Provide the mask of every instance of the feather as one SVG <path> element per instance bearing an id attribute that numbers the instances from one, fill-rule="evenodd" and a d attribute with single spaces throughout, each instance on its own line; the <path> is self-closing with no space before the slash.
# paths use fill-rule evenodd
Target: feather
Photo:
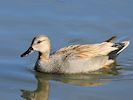
<path id="1" fill-rule="evenodd" d="M 68 46 L 57 51 L 57 52 L 54 54 L 58 56 L 59 55 L 63 55 L 65 59 L 90 59 L 94 57 L 107 55 L 111 52 L 117 49 L 118 48 L 112 47 L 113 43 L 104 42 L 102 43 L 93 45 L 89 44 L 91 45 L 87 44 L 89 45 L 74 45 Z"/>
<path id="2" fill-rule="evenodd" d="M 116 38 L 116 36 L 112 36 L 112 37 L 105 41 L 106 42 L 114 42 Z"/>

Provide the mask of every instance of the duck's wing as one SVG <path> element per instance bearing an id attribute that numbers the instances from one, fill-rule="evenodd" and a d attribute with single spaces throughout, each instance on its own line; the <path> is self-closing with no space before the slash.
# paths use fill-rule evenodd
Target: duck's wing
<path id="1" fill-rule="evenodd" d="M 78 45 L 73 45 L 66 47 L 63 48 L 59 50 L 55 53 L 55 55 L 59 55 L 63 57 L 65 59 L 86 59 L 87 57 L 87 59 L 91 58 L 89 59 L 99 56 L 105 56 L 109 54 L 111 52 L 115 50 L 117 50 L 117 48 L 115 47 L 113 47 L 113 43 L 109 42 L 102 42 L 104 43 L 94 44 Z"/>

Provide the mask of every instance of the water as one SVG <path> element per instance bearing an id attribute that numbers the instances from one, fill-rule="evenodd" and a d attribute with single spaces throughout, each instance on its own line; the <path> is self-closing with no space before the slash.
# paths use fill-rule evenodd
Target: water
<path id="1" fill-rule="evenodd" d="M 82 0 L 35 0 L 0 0 L 0 52 L 0 64 L 1 68 L 0 73 L 0 98 L 3 100 L 68 100 L 108 100 L 131 100 L 133 97 L 133 56 L 132 51 L 133 47 L 132 43 L 133 31 L 133 15 L 132 11 L 133 7 L 132 5 L 133 1 L 131 0 L 114 0 L 116 1 L 108 0 Z M 74 44 L 79 44 L 100 42 L 114 35 L 118 36 L 120 40 L 127 39 L 131 39 L 131 45 L 118 57 L 117 62 L 120 66 L 117 66 L 122 69 L 117 71 L 115 70 L 110 73 L 99 74 L 81 75 L 52 75 L 37 73 L 33 70 L 34 62 L 35 64 L 37 54 L 36 53 L 26 58 L 20 58 L 19 55 L 26 50 L 30 43 L 32 38 L 38 34 L 45 34 L 49 36 L 51 40 L 52 44 L 52 52 L 58 49 L 67 45 Z"/>

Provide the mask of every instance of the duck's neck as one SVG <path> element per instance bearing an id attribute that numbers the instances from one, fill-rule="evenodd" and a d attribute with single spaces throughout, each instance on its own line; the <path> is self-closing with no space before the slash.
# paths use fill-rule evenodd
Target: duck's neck
<path id="1" fill-rule="evenodd" d="M 40 64 L 47 64 L 49 60 L 50 56 L 50 52 L 46 52 L 42 53 L 39 52 L 38 59 L 35 66 L 35 70 L 38 70 L 38 72 L 41 68 Z"/>
<path id="2" fill-rule="evenodd" d="M 44 62 L 49 60 L 50 54 L 50 52 L 46 52 L 42 53 L 39 52 L 38 60 L 43 61 L 44 61 Z"/>

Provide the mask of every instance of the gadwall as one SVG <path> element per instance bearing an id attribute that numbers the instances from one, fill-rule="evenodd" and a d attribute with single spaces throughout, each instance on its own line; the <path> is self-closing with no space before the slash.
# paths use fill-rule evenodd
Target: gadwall
<path id="1" fill-rule="evenodd" d="M 59 73 L 68 74 L 83 73 L 87 73 L 100 70 L 100 69 L 105 68 L 115 62 L 115 58 L 128 46 L 130 42 L 129 41 L 125 41 L 118 43 L 114 43 L 116 36 L 114 36 L 107 40 L 101 43 L 94 44 L 90 44 L 80 45 L 81 44 L 75 45 L 71 45 L 60 49 L 54 53 L 50 55 L 50 51 L 51 47 L 49 38 L 47 36 L 43 35 L 38 35 L 33 39 L 31 44 L 29 48 L 26 52 L 21 55 L 21 57 L 27 56 L 28 55 L 34 51 L 36 51 L 39 53 L 37 61 L 35 65 L 35 70 L 38 71 L 48 73 Z"/>

